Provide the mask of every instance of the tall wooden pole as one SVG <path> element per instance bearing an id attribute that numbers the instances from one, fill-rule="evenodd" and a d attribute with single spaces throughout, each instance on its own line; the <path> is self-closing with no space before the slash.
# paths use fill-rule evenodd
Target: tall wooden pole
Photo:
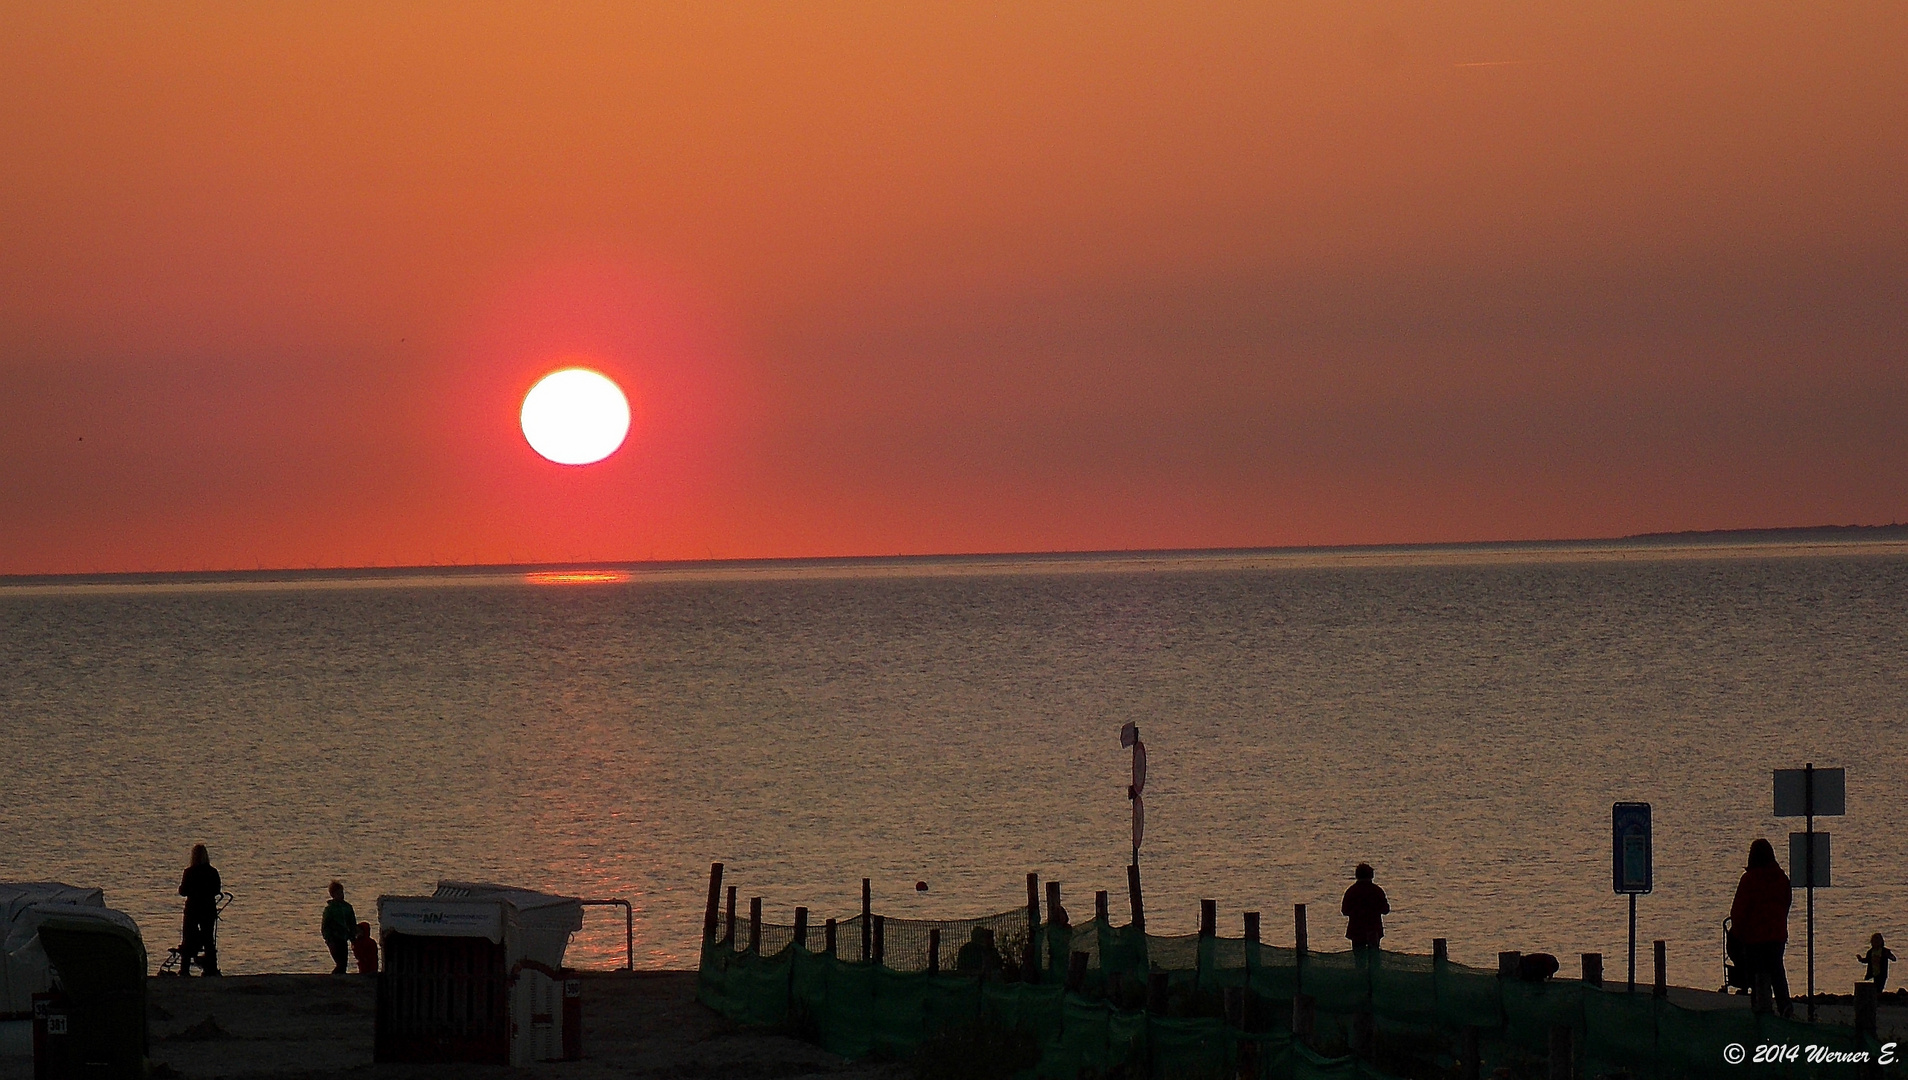
<path id="1" fill-rule="evenodd" d="M 1128 865 L 1129 900 L 1131 915 L 1131 926 L 1143 933 L 1146 926 L 1139 868 L 1136 862 Z"/>

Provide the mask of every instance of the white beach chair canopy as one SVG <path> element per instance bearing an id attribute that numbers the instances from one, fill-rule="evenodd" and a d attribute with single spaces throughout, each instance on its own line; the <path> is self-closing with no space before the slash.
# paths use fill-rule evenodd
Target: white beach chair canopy
<path id="1" fill-rule="evenodd" d="M 506 946 L 507 963 L 529 960 L 559 970 L 571 935 L 582 927 L 582 905 L 580 899 L 491 883 L 442 880 L 431 897 L 382 896 L 379 900 L 380 932 L 424 936 L 481 937 Z"/>
<path id="2" fill-rule="evenodd" d="M 131 917 L 105 907 L 102 889 L 73 886 L 57 882 L 0 883 L 0 964 L 0 1012 L 9 1015 L 30 1015 L 32 995 L 50 990 L 50 974 L 44 953 L 38 948 L 37 935 L 39 924 L 50 915 L 83 918 L 103 918 L 138 932 Z"/>

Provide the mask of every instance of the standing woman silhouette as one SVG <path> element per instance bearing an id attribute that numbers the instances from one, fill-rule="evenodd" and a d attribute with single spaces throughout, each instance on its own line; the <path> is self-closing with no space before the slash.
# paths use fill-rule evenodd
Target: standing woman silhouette
<path id="1" fill-rule="evenodd" d="M 220 974 L 217 962 L 215 924 L 218 917 L 218 898 L 222 891 L 222 882 L 219 873 L 211 864 L 205 844 L 197 844 L 192 849 L 190 863 L 183 876 L 178 893 L 186 898 L 181 956 L 181 976 L 189 975 L 194 960 L 203 952 L 203 959 L 199 961 L 203 974 L 214 977 Z"/>
<path id="2" fill-rule="evenodd" d="M 1753 987 L 1758 977 L 1768 977 L 1776 1008 L 1785 1019 L 1793 1014 L 1784 960 L 1792 895 L 1791 881 L 1778 865 L 1771 842 L 1759 837 L 1750 847 L 1746 868 L 1739 881 L 1730 912 L 1730 934 L 1740 946 Z"/>

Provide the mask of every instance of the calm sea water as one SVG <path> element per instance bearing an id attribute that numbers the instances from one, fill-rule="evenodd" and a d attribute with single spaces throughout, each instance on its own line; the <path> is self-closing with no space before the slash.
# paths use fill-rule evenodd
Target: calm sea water
<path id="1" fill-rule="evenodd" d="M 823 917 L 857 911 L 860 878 L 873 878 L 877 910 L 898 916 L 978 914 L 1021 904 L 1027 870 L 1061 882 L 1076 914 L 1107 888 L 1123 918 L 1128 826 L 1121 724 L 1138 721 L 1151 753 L 1144 869 L 1152 927 L 1192 931 L 1201 897 L 1217 898 L 1227 934 L 1247 909 L 1266 911 L 1268 940 L 1288 940 L 1292 903 L 1310 903 L 1316 943 L 1342 930 L 1335 906 L 1356 861 L 1372 861 L 1393 902 L 1387 944 L 1420 951 L 1444 935 L 1458 960 L 1490 964 L 1497 950 L 1602 951 L 1620 975 L 1627 908 L 1609 889 L 1610 802 L 1654 803 L 1658 891 L 1640 902 L 1640 937 L 1668 939 L 1672 979 L 1711 987 L 1720 981 L 1719 928 L 1750 840 L 1801 826 L 1771 818 L 1770 769 L 1811 762 L 1848 768 L 1848 817 L 1832 820 L 1835 887 L 1818 895 L 1821 983 L 1841 990 L 1861 973 L 1853 958 L 1875 930 L 1908 946 L 1908 619 L 1908 552 L 1867 549 L 1496 551 L 929 562 L 637 573 L 628 581 L 558 586 L 507 576 L 0 588 L 0 702 L 8 760 L 0 813 L 0 877 L 97 885 L 142 923 L 155 962 L 178 937 L 177 881 L 191 843 L 206 842 L 236 899 L 220 935 L 228 971 L 314 971 L 329 966 L 317 931 L 327 881 L 340 877 L 367 921 L 379 894 L 426 892 L 438 877 L 487 879 L 635 903 L 638 966 L 693 966 L 709 862 L 782 922 L 799 902 Z M 605 967 L 621 959 L 621 917 L 594 911 L 572 958 Z M 1790 970 L 1801 981 L 1799 897 Z"/>

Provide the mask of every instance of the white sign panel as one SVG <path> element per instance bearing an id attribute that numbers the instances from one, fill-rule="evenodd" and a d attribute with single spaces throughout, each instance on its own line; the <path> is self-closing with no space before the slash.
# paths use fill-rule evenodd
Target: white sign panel
<path id="1" fill-rule="evenodd" d="M 1653 856 L 1650 803 L 1614 803 L 1612 812 L 1613 828 L 1613 888 L 1617 894 L 1647 894 L 1653 890 Z"/>
<path id="2" fill-rule="evenodd" d="M 1830 833 L 1818 832 L 1811 834 L 1803 832 L 1791 833 L 1789 837 L 1789 857 L 1791 885 L 1796 888 L 1816 887 L 1825 888 L 1831 885 Z M 1814 881 L 1810 883 L 1807 856 L 1808 847 L 1807 840 L 1812 835 L 1814 840 Z"/>
<path id="3" fill-rule="evenodd" d="M 458 900 L 431 898 L 382 898 L 378 907 L 382 931 L 421 936 L 481 937 L 500 944 L 504 936 L 504 904 L 494 900 Z"/>
<path id="4" fill-rule="evenodd" d="M 1774 817 L 1804 817 L 1809 813 L 1806 796 L 1806 781 L 1812 770 L 1795 769 L 1774 770 Z M 1817 768 L 1812 771 L 1814 816 L 1845 816 L 1845 770 L 1841 768 Z"/>

